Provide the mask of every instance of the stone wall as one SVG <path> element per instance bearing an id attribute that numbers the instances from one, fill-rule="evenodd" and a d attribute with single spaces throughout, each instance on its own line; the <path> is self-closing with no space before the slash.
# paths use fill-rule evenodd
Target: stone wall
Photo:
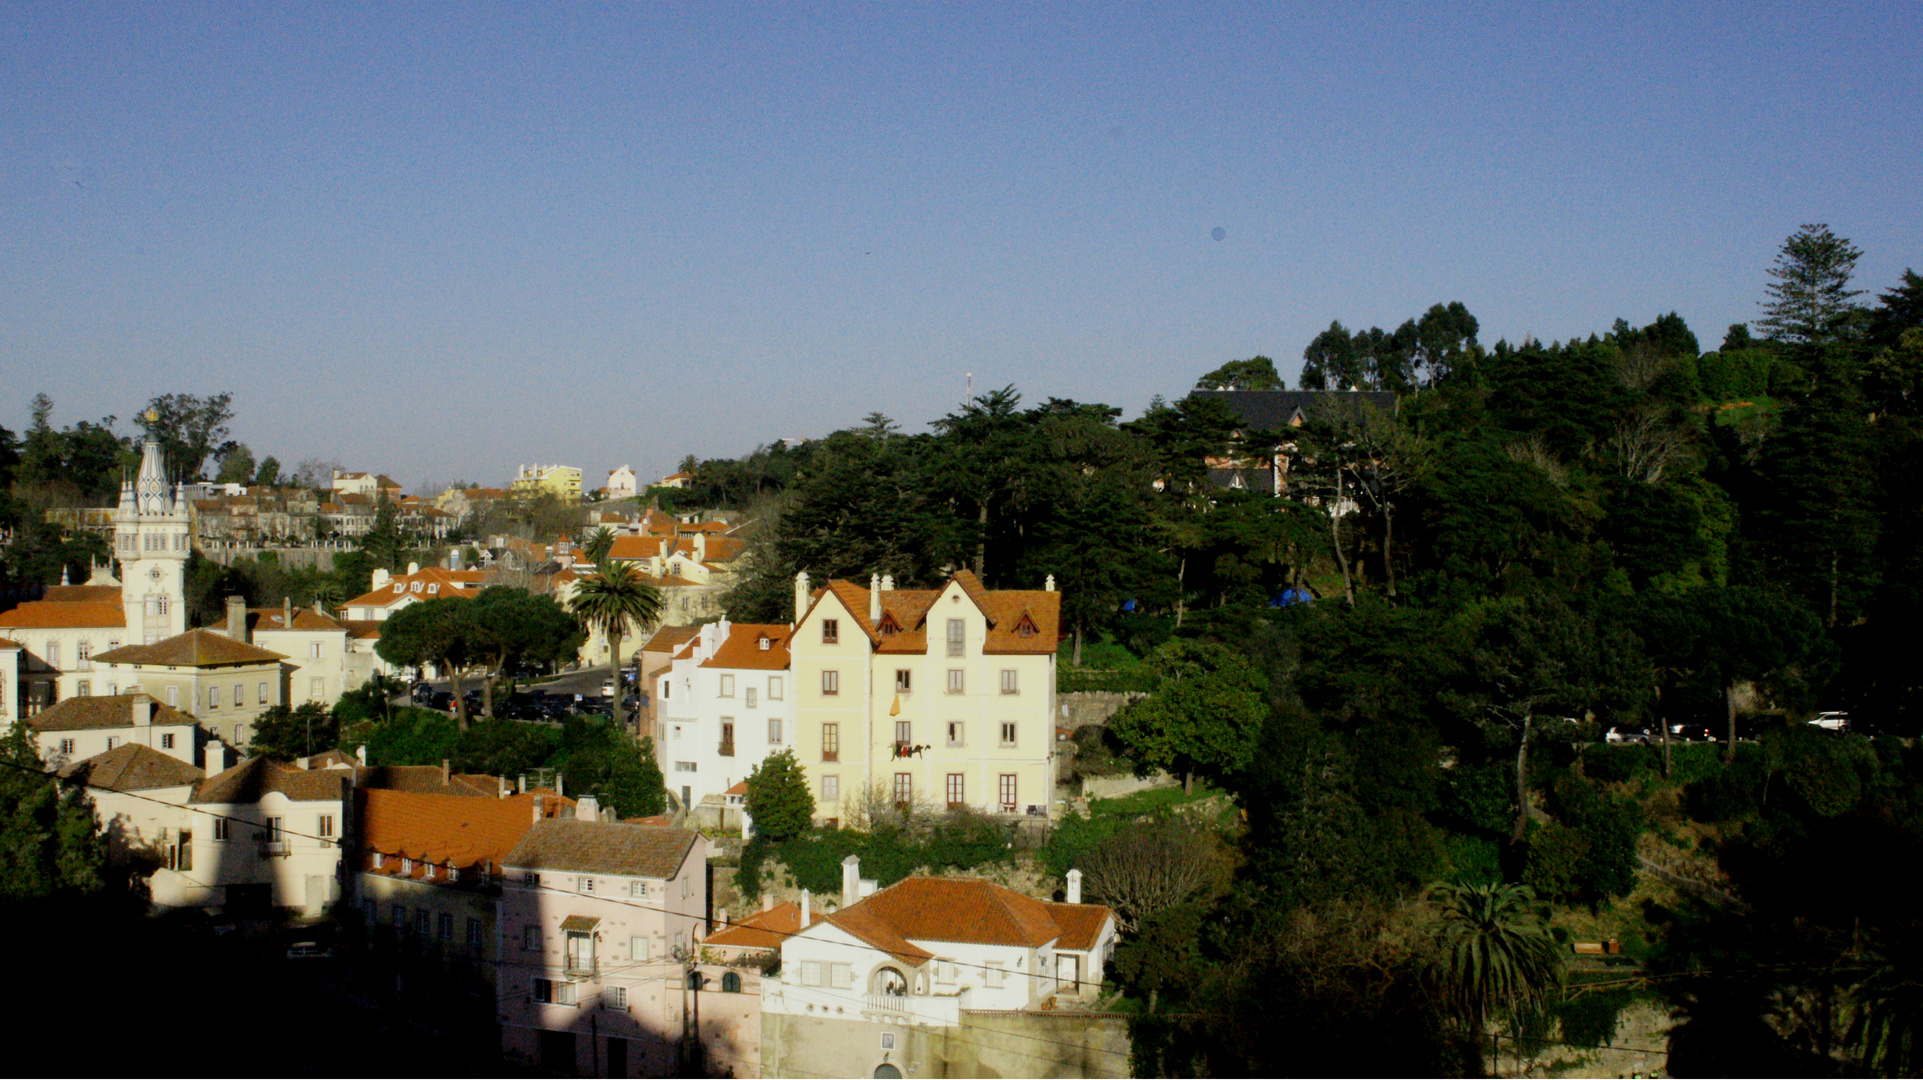
<path id="1" fill-rule="evenodd" d="M 1126 705 L 1147 696 L 1143 691 L 1077 691 L 1058 694 L 1057 726 L 1067 728 L 1071 732 L 1083 726 L 1104 724 L 1117 712 Z"/>
<path id="2" fill-rule="evenodd" d="M 917 1078 L 966 1077 L 1125 1077 L 1130 1075 L 1130 1046 L 1125 1018 L 1116 1014 L 1063 1011 L 964 1012 L 959 1027 L 917 1027 L 861 1018 L 860 996 L 852 996 L 846 1012 L 838 1016 L 801 1016 L 770 1012 L 763 1015 L 762 1065 L 765 1076 L 874 1076 L 882 1064 L 893 1065 L 900 1075 Z"/>

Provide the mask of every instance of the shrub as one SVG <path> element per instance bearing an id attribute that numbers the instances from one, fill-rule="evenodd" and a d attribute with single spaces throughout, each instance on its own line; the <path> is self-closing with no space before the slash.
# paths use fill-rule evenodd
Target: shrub
<path id="1" fill-rule="evenodd" d="M 804 771 L 790 750 L 783 750 L 766 758 L 752 770 L 746 781 L 746 804 L 756 832 L 778 842 L 787 840 L 800 834 L 810 826 L 815 808 L 814 800 Z"/>
<path id="2" fill-rule="evenodd" d="M 1451 771 L 1444 797 L 1444 808 L 1456 820 L 1470 829 L 1505 836 L 1514 818 L 1515 808 L 1513 796 L 1514 783 L 1511 773 L 1501 763 L 1479 766 L 1459 766 Z"/>
<path id="3" fill-rule="evenodd" d="M 1484 837 L 1450 833 L 1445 842 L 1447 856 L 1453 872 L 1454 880 L 1471 885 L 1487 885 L 1502 881 L 1501 845 L 1495 841 Z"/>
<path id="4" fill-rule="evenodd" d="M 1582 871 L 1590 853 L 1590 842 L 1581 832 L 1558 823 L 1551 823 L 1536 831 L 1529 839 L 1523 879 L 1539 896 L 1561 902 L 1569 902 L 1578 899 L 1581 893 Z"/>

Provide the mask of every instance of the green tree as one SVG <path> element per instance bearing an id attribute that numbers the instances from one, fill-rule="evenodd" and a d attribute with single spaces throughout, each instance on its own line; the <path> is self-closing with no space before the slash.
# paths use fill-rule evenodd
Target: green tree
<path id="1" fill-rule="evenodd" d="M 13 723 L 0 739 L 0 899 L 19 900 L 58 895 L 82 895 L 99 892 L 105 885 L 105 842 L 99 835 L 93 808 L 80 784 L 63 784 L 45 772 L 29 724 Z"/>
<path id="2" fill-rule="evenodd" d="M 280 483 L 280 464 L 277 458 L 270 455 L 261 461 L 252 480 L 253 484 L 266 487 L 274 487 Z"/>
<path id="3" fill-rule="evenodd" d="M 1766 314 L 1756 323 L 1775 339 L 1796 345 L 1815 345 L 1842 337 L 1857 308 L 1850 301 L 1861 292 L 1850 288 L 1855 265 L 1862 252 L 1844 238 L 1836 236 L 1826 224 L 1805 224 L 1784 242 L 1768 275 L 1775 280 L 1765 288 L 1769 298 L 1761 304 Z"/>
<path id="4" fill-rule="evenodd" d="M 579 621 L 550 596 L 533 596 L 524 589 L 496 586 L 487 588 L 474 598 L 470 621 L 473 637 L 471 648 L 487 662 L 483 693 L 483 712 L 493 716 L 493 682 L 510 665 L 523 661 L 546 664 L 558 662 L 576 656 L 585 638 Z"/>
<path id="5" fill-rule="evenodd" d="M 186 394 L 165 394 L 153 398 L 139 416 L 139 422 L 149 436 L 161 442 L 171 482 L 190 481 L 200 477 L 208 455 L 225 455 L 233 446 L 227 425 L 233 417 L 230 393 L 204 397 Z"/>
<path id="6" fill-rule="evenodd" d="M 276 706 L 259 716 L 246 748 L 252 753 L 282 762 L 324 751 L 339 741 L 339 727 L 335 713 L 317 702 L 310 701 L 291 708 L 285 705 Z"/>
<path id="7" fill-rule="evenodd" d="M 1110 722 L 1110 730 L 1130 749 L 1132 757 L 1145 768 L 1162 768 L 1183 777 L 1185 790 L 1191 790 L 1197 773 L 1221 781 L 1243 772 L 1254 758 L 1258 732 L 1268 713 L 1262 673 L 1244 656 L 1221 645 L 1175 641 L 1160 647 L 1150 660 L 1162 677 L 1161 689 L 1121 711 Z"/>
<path id="8" fill-rule="evenodd" d="M 617 678 L 622 666 L 620 644 L 631 625 L 636 633 L 644 631 L 659 618 L 662 602 L 659 590 L 645 580 L 632 563 L 604 559 L 596 563 L 592 571 L 579 579 L 570 605 L 573 615 L 586 625 L 600 630 L 610 642 L 611 664 Z"/>
<path id="9" fill-rule="evenodd" d="M 1287 389 L 1286 380 L 1277 372 L 1272 359 L 1258 355 L 1245 360 L 1231 361 L 1199 377 L 1194 388 L 1200 390 L 1262 391 Z"/>
<path id="10" fill-rule="evenodd" d="M 753 769 L 747 778 L 746 806 L 756 833 L 775 842 L 782 842 L 800 834 L 811 825 L 816 805 L 809 789 L 806 774 L 791 750 L 784 749 L 767 757 Z"/>
<path id="11" fill-rule="evenodd" d="M 1444 994 L 1472 1037 L 1480 1038 L 1489 1019 L 1496 1017 L 1518 1018 L 1526 1011 L 1543 1007 L 1560 984 L 1560 955 L 1535 906 L 1535 896 L 1528 887 L 1509 884 L 1467 885 L 1444 885 L 1439 892 L 1442 914 L 1437 936 L 1441 954 L 1440 973 Z"/>
<path id="12" fill-rule="evenodd" d="M 251 449 L 241 443 L 234 443 L 224 448 L 219 457 L 219 467 L 215 477 L 216 482 L 246 485 L 254 482 L 258 469 Z"/>
<path id="13" fill-rule="evenodd" d="M 583 551 L 588 562 L 597 563 L 607 558 L 611 552 L 616 538 L 614 531 L 609 527 L 604 525 L 596 529 L 583 543 Z"/>
<path id="14" fill-rule="evenodd" d="M 484 642 L 474 621 L 475 600 L 456 597 L 441 597 L 404 607 L 383 623 L 375 651 L 390 664 L 411 667 L 433 664 L 449 677 L 458 729 L 467 730 L 469 722 L 462 685 L 462 676 L 483 658 L 477 646 Z"/>

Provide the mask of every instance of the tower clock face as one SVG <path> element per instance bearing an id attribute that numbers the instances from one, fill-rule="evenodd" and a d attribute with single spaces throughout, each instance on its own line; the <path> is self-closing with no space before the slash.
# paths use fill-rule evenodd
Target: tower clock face
<path id="1" fill-rule="evenodd" d="M 162 571 L 157 567 L 152 567 L 149 572 L 149 577 L 155 581 L 159 581 L 162 575 Z"/>

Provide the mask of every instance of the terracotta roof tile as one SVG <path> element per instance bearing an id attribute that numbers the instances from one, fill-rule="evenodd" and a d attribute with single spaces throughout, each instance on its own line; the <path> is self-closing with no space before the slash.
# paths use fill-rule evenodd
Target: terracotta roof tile
<path id="1" fill-rule="evenodd" d="M 745 918 L 731 922 L 722 929 L 702 940 L 701 945 L 762 950 L 779 949 L 783 942 L 800 931 L 800 909 L 798 904 L 789 902 L 775 905 L 766 911 L 758 911 Z M 818 911 L 811 913 L 811 925 L 823 921 L 827 916 Z"/>
<path id="2" fill-rule="evenodd" d="M 917 963 L 932 956 L 911 941 L 987 944 L 1034 948 L 1055 940 L 1061 948 L 1087 948 L 1067 942 L 1092 942 L 1111 912 L 1097 905 L 1057 905 L 1041 901 L 983 880 L 911 877 L 828 916 L 828 921 L 876 947 Z"/>
<path id="3" fill-rule="evenodd" d="M 124 792 L 144 791 L 162 788 L 190 786 L 204 778 L 205 772 L 189 763 L 143 745 L 128 743 L 60 769 L 61 777 L 77 779 L 91 787 Z"/>
<path id="4" fill-rule="evenodd" d="M 759 670 L 785 670 L 789 664 L 789 637 L 792 631 L 786 624 L 731 624 L 729 635 L 701 667 Z M 762 648 L 760 643 L 765 638 L 768 642 L 767 648 Z"/>
<path id="5" fill-rule="evenodd" d="M 531 869 L 613 874 L 664 879 L 673 877 L 688 858 L 698 834 L 694 830 L 645 826 L 628 823 L 549 819 L 534 825 L 503 861 L 508 866 Z"/>
<path id="6" fill-rule="evenodd" d="M 1094 947 L 1099 939 L 1104 925 L 1113 917 L 1110 909 L 1100 905 L 1045 902 L 1044 906 L 1053 920 L 1061 929 L 1061 936 L 1055 945 L 1059 949 L 1086 951 Z"/>
<path id="7" fill-rule="evenodd" d="M 507 798 L 474 799 L 451 795 L 364 788 L 357 794 L 362 851 L 464 867 L 486 862 L 497 872 L 507 855 L 534 824 L 535 795 L 518 795 Z"/>
<path id="8" fill-rule="evenodd" d="M 263 758 L 252 758 L 203 781 L 188 802 L 199 804 L 234 804 L 255 803 L 268 792 L 278 792 L 294 801 L 338 801 L 344 799 L 348 788 L 348 776 L 342 770 L 306 770 L 280 765 Z"/>
<path id="9" fill-rule="evenodd" d="M 190 717 L 143 694 L 124 694 L 107 696 L 68 698 L 26 719 L 30 725 L 41 731 L 62 731 L 128 728 L 134 726 L 131 710 L 136 701 L 144 701 L 152 706 L 151 723 L 161 726 L 191 726 L 196 722 Z"/>
<path id="10" fill-rule="evenodd" d="M 24 649 L 25 646 L 10 639 L 0 638 L 0 649 Z"/>
<path id="11" fill-rule="evenodd" d="M 659 628 L 643 647 L 643 651 L 656 652 L 673 652 L 698 636 L 700 629 L 699 625 L 683 625 L 679 626 L 666 626 Z"/>
<path id="12" fill-rule="evenodd" d="M 287 658 L 282 654 L 257 647 L 205 628 L 197 628 L 150 645 L 129 645 L 95 655 L 93 659 L 98 662 L 195 667 L 273 663 Z"/>
<path id="13" fill-rule="evenodd" d="M 294 607 L 293 612 L 292 629 L 296 631 L 329 631 L 343 629 L 342 623 L 332 617 L 308 608 Z M 259 632 L 275 632 L 287 630 L 287 626 L 282 625 L 285 609 L 277 607 L 248 609 L 250 629 Z"/>
<path id="14" fill-rule="evenodd" d="M 26 602 L 9 611 L 0 614 L 0 626 L 15 628 L 120 628 L 125 626 L 125 611 L 120 603 L 68 602 L 43 601 Z"/>
<path id="15" fill-rule="evenodd" d="M 122 590 L 119 586 L 71 585 L 48 586 L 41 600 L 52 603 L 98 603 L 120 605 L 122 601 Z"/>

